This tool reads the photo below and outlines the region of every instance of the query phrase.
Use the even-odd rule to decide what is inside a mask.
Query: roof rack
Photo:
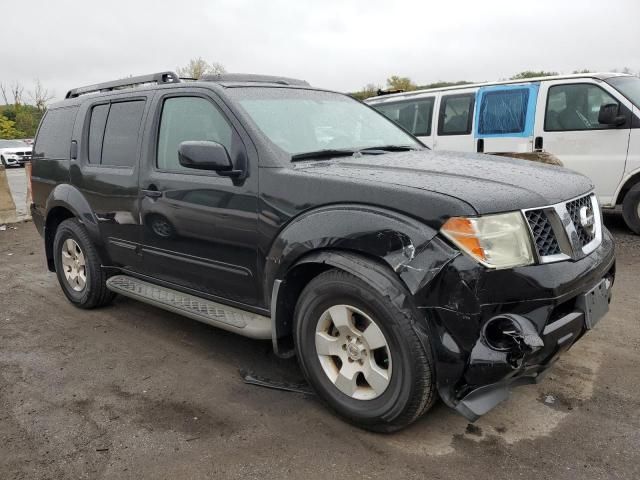
[[[204,81],[223,82],[237,82],[250,83],[254,82],[261,83],[272,83],[284,85],[306,86],[310,86],[307,81],[298,79],[267,75],[234,73],[225,73],[221,74],[205,75],[200,79]]]
[[[73,89],[68,91],[65,98],[67,99],[90,93],[110,91],[127,87],[134,87],[142,84],[153,83],[159,84],[176,83],[180,83],[180,79],[176,73],[169,71],[133,77],[86,86]]]

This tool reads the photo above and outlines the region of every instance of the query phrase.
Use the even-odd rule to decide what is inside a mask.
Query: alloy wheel
[[[363,400],[371,400],[383,394],[390,382],[392,371],[390,348],[382,331],[371,317],[357,308],[349,305],[335,305],[326,310],[320,317],[316,325],[315,340],[316,352],[324,372],[332,383],[344,394],[354,399]]]

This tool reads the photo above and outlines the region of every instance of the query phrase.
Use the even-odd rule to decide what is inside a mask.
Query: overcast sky
[[[126,0],[3,0],[0,6],[2,40],[0,44],[0,83],[22,82],[28,90],[36,77],[60,99],[69,88],[128,76],[174,69],[195,56],[223,64],[229,72],[276,74],[306,79],[313,85],[344,91],[358,90],[368,83],[383,84],[390,74],[408,76],[422,84],[440,80],[491,80],[505,78],[524,69],[543,69],[569,73],[576,69],[608,70],[627,67],[640,72],[640,0],[591,1],[587,0],[483,1],[303,0]]]

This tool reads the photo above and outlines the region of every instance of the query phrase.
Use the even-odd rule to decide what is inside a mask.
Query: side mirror
[[[620,109],[619,104],[613,103],[609,104],[605,104],[600,107],[598,118],[598,122],[603,125],[620,126],[626,123],[626,117],[623,115],[619,115],[619,111]]]
[[[195,169],[214,171],[220,175],[233,177],[238,176],[242,173],[240,170],[234,170],[232,162],[228,153],[225,147],[219,143],[211,141],[186,141],[179,144],[178,152],[179,162],[183,167]]]

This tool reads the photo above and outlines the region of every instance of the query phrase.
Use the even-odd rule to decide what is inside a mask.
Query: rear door
[[[536,106],[539,84],[522,84],[520,85],[505,85],[482,87],[478,90],[474,132],[476,141],[476,151],[487,153],[531,152],[533,148],[534,125]]]
[[[628,148],[632,115],[631,106],[625,99],[621,99],[609,85],[592,79],[572,79],[541,82],[536,118],[535,133],[536,146],[556,156],[564,166],[588,176],[594,182],[597,195],[604,206],[612,206],[614,194],[624,174]],[[601,105],[617,103],[621,114],[626,116],[627,121],[619,126],[614,126],[599,124],[598,117]]]
[[[438,108],[437,136],[433,143],[434,150],[447,150],[467,152],[474,151],[474,140],[472,131],[473,127],[475,99],[476,94],[475,90],[473,91],[450,93],[443,92],[440,97]]]
[[[387,101],[370,105],[375,109],[386,116],[417,137],[426,145],[430,148],[433,148],[433,131],[432,127],[434,114],[435,99],[434,95],[420,97],[395,101]]]
[[[95,213],[100,231],[110,257],[115,264],[136,271],[140,266],[139,244],[141,239],[141,230],[139,221],[138,180],[140,150],[144,120],[149,106],[151,94],[142,93],[134,95],[129,94],[98,99],[84,104],[78,118],[85,118],[78,147],[79,153],[70,170],[72,183],[81,191]]]

